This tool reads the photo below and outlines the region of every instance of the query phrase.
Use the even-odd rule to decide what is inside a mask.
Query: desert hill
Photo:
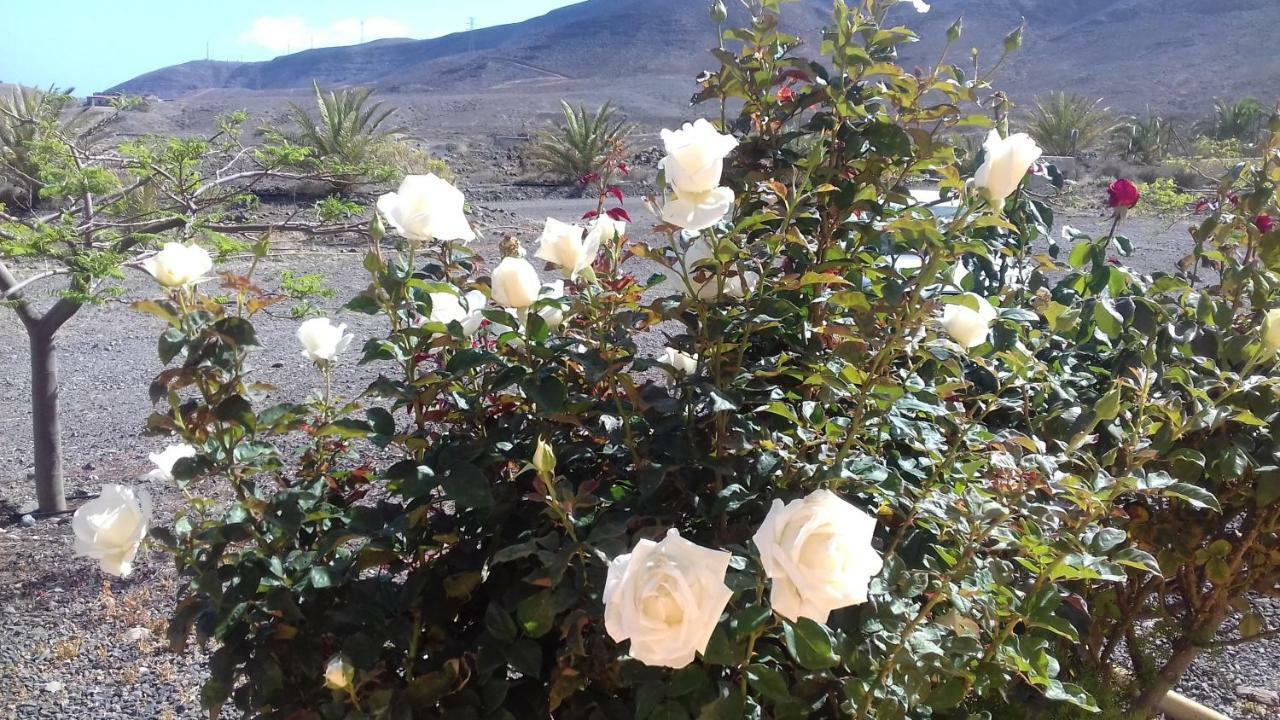
[[[688,97],[691,77],[713,61],[704,51],[715,43],[704,0],[587,0],[524,22],[426,40],[390,40],[355,46],[310,50],[255,63],[194,62],[158,70],[117,85],[113,90],[172,98],[207,89],[284,91],[308,87],[314,79],[325,86],[376,85],[388,90],[427,90],[461,93],[562,86],[565,92],[590,88],[602,98],[635,83],[672,82],[673,94]],[[1002,37],[1025,17],[1028,26],[1025,47],[999,74],[995,83],[1023,101],[1037,93],[1062,88],[1105,99],[1114,109],[1137,110],[1147,106],[1167,111],[1198,112],[1209,98],[1251,95],[1270,102],[1280,91],[1280,54],[1272,52],[1271,29],[1280,25],[1280,1],[1263,0],[934,0],[932,13],[920,15],[905,4],[896,10],[898,21],[915,28],[923,40],[903,53],[907,65],[933,62],[939,54],[947,26],[963,13],[966,34],[952,60],[964,62],[969,47],[979,47],[988,63],[998,54]],[[783,27],[813,39],[830,13],[830,0],[803,0],[785,7]],[[742,8],[730,3],[741,21]]]

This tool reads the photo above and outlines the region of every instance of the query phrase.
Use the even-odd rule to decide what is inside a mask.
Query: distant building
[[[88,96],[85,101],[85,107],[107,107],[124,94],[121,93],[101,93]]]

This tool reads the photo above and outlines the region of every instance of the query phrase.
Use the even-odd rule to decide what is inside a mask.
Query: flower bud
[[[542,439],[538,439],[532,461],[532,465],[538,472],[541,477],[548,478],[553,476],[556,468],[556,458],[552,447]]]
[[[1020,26],[1006,36],[1004,40],[1004,52],[1011,53],[1018,51],[1022,47],[1025,30],[1025,21]]]
[[[1280,309],[1272,309],[1266,312],[1261,329],[1261,338],[1265,346],[1273,352],[1280,351]]]
[[[711,19],[715,24],[720,25],[726,21],[728,16],[728,12],[723,0],[715,0],[711,6],[710,15]]]
[[[338,690],[351,691],[354,675],[354,668],[348,659],[343,655],[339,654],[332,657],[328,662],[325,669],[325,685],[331,689]]]
[[[386,236],[385,228],[380,214],[375,213],[373,219],[370,223],[368,232],[371,240],[374,244],[378,243]]]
[[[963,16],[960,16],[949,28],[947,31],[947,37],[948,41],[953,43],[958,41],[961,37],[963,32]]]

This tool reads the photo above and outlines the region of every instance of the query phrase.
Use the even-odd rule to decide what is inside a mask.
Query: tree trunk
[[[39,510],[43,513],[59,513],[67,510],[62,466],[61,433],[59,414],[59,382],[55,338],[56,330],[49,332],[38,326],[29,329],[32,393],[32,415],[35,461],[35,479]]]
[[[1202,648],[1183,637],[1174,644],[1170,658],[1151,682],[1143,691],[1136,702],[1133,711],[1133,717],[1145,719],[1155,717],[1161,704],[1170,691],[1174,689],[1182,677],[1202,652]]]

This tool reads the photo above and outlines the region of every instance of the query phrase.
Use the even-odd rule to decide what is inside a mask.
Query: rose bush
[[[665,134],[655,243],[637,243],[617,225],[599,231],[549,221],[542,256],[574,281],[547,284],[515,240],[503,240],[501,258],[474,256],[456,190],[437,184],[419,201],[405,188],[379,202],[380,215],[400,234],[388,248],[380,220],[370,226],[369,285],[346,309],[383,318],[383,331],[344,357],[345,331],[322,318],[298,333],[327,390],[304,402],[267,405],[245,369],[256,344],[254,285],[233,277],[234,306],[214,302],[194,286],[139,306],[168,324],[151,423],[197,449],[171,469],[184,487],[225,481],[236,497],[226,508],[201,500],[154,538],[190,580],[175,611],[171,641],[214,640],[202,703],[215,712],[231,703],[243,717],[334,718],[926,718],[1057,707],[1092,713],[1099,668],[1181,576],[1195,643],[1224,620],[1228,594],[1275,586],[1271,431],[1274,355],[1261,315],[1275,304],[1272,239],[1244,219],[1275,210],[1272,161],[1237,179],[1253,188],[1238,217],[1219,212],[1199,229],[1197,253],[1178,273],[1147,280],[1107,261],[1127,239],[1076,235],[1066,262],[1031,253],[1052,227],[1051,209],[1021,189],[1039,151],[1025,138],[990,135],[980,158],[966,158],[944,133],[994,124],[964,112],[987,86],[955,65],[915,75],[893,65],[897,45],[913,38],[894,14],[927,4],[869,0],[852,9],[838,2],[821,50],[830,67],[797,55],[797,41],[777,29],[778,0],[764,0],[750,27],[723,31],[718,70],[704,76],[698,99],[741,108],[739,121],[718,127],[705,120]],[[334,398],[328,379],[357,360],[380,373],[359,399]],[[594,218],[626,221],[622,192],[602,190]],[[670,348],[646,358],[636,338],[661,326]],[[418,225],[440,196],[450,231]],[[642,281],[627,257],[644,256],[667,270]],[[1168,686],[1142,676],[1140,709]],[[913,182],[937,183],[937,203],[911,191]],[[1169,546],[1168,528],[1199,528]],[[1222,283],[1205,289],[1197,275],[1212,270]]]

